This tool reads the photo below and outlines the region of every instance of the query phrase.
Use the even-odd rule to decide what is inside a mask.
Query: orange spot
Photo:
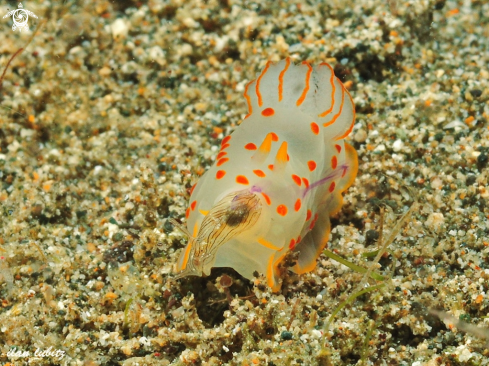
[[[238,175],[236,178],[236,182],[240,184],[246,185],[250,184],[249,183],[248,179],[244,176],[242,175]]]
[[[194,211],[197,203],[198,202],[194,200],[191,204],[190,207],[192,211]]]
[[[309,183],[308,179],[304,178],[302,178],[302,180],[306,188],[307,188],[309,187]]]
[[[261,193],[265,200],[268,205],[272,204],[271,203],[271,201],[268,195],[262,192],[263,193]]]
[[[245,149],[250,150],[256,150],[257,148],[255,144],[253,143],[249,143],[245,145]]]
[[[216,156],[216,160],[218,160],[222,158],[223,156],[227,155],[227,152],[223,151],[221,152]]]
[[[231,144],[227,143],[223,145],[222,144],[220,150],[222,151],[223,150],[230,146],[230,145]]]
[[[283,141],[277,153],[276,158],[276,162],[283,162],[281,163],[288,161],[287,156],[287,142],[285,141]]]
[[[267,108],[263,110],[261,114],[266,117],[273,116],[274,114],[275,113],[273,108]]]
[[[278,93],[279,97],[278,98],[279,102],[282,101],[283,95],[283,80],[285,73],[290,65],[290,59],[288,56],[285,60],[285,66],[284,68],[279,75],[279,82]]]
[[[337,144],[335,144],[335,147],[339,154],[341,151],[341,146]]]
[[[287,207],[284,205],[282,204],[277,206],[277,212],[279,215],[284,216],[287,214]]]
[[[278,141],[278,137],[275,133],[271,132],[272,140],[272,141],[276,142]]]
[[[296,105],[299,106],[302,104],[305,99],[310,86],[309,83],[310,77],[313,69],[311,65],[306,61],[303,61],[302,64],[307,66],[309,68],[308,69],[305,80],[305,86],[303,91],[302,94],[298,100],[297,99]]]
[[[225,137],[224,137],[221,143],[221,145],[227,144],[228,142],[231,138],[231,136],[229,135]]]
[[[315,170],[317,165],[316,164],[314,161],[311,160],[307,162],[309,169],[311,172]]]
[[[290,243],[289,244],[289,248],[290,250],[294,249],[294,248],[296,244],[296,243],[295,239],[291,239]]]
[[[332,167],[334,170],[337,166],[337,157],[335,156],[333,156],[331,160]]]
[[[190,214],[190,208],[187,208],[186,211],[185,217],[188,219]]]
[[[256,93],[258,101],[258,105],[261,107],[263,103],[262,97],[260,92],[259,87],[261,79],[267,71],[271,63],[271,61],[268,61],[265,66],[262,72],[258,78],[257,77],[256,86]]]
[[[250,97],[248,94],[248,89],[250,85],[254,80],[253,80],[248,83],[247,84],[245,88],[244,95],[245,98],[247,102],[248,108],[248,113],[246,117],[245,115],[245,119],[251,115],[252,113],[252,106]]]
[[[316,135],[320,134],[319,133],[319,127],[315,122],[311,122],[311,124],[310,124],[312,132]]]
[[[190,192],[190,194],[191,196],[195,188],[197,183],[196,183],[191,187]]]
[[[221,159],[217,162],[217,166],[221,166],[222,165],[226,162],[230,160],[227,158],[223,158]]]
[[[298,199],[297,200],[295,203],[295,204],[294,208],[296,212],[300,210],[301,206],[301,201],[302,200]]]
[[[329,191],[330,193],[334,191],[335,187],[335,182],[332,182],[329,187]]]
[[[318,218],[318,214],[316,213],[313,220],[312,221],[309,227],[310,231],[311,230],[313,229]]]
[[[273,166],[274,168],[273,164],[269,164],[271,165],[268,165],[268,168],[273,171]]]
[[[311,219],[312,213],[310,209],[309,208],[307,211],[306,221],[309,221],[310,217]]]
[[[220,170],[218,171],[217,171],[216,175],[216,179],[220,179],[224,177],[226,173],[226,171]]]
[[[298,176],[294,174],[292,174],[292,178],[297,185],[300,186],[301,186],[301,178]]]
[[[335,103],[335,89],[334,80],[335,76],[334,71],[329,64],[328,64],[324,62],[319,65],[326,66],[329,68],[331,77],[330,78],[330,82],[332,90],[331,97],[331,107],[327,110],[320,114],[319,113],[319,117],[324,117],[332,111]]]
[[[301,242],[301,236],[299,235],[296,242],[298,243]]]
[[[264,177],[267,175],[261,170],[253,170],[253,173],[259,177]]]

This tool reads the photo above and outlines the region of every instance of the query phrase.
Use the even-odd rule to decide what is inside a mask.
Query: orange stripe
[[[358,156],[356,151],[352,146],[347,143],[345,143],[345,144],[346,161],[349,162],[350,167],[349,165],[350,173],[349,180],[343,184],[342,183],[341,192],[343,192],[349,188],[352,184],[356,177],[358,169]]]
[[[252,83],[256,80],[251,80],[253,81],[248,82],[245,87],[244,94],[243,94],[247,102],[248,108],[248,113],[245,118],[249,117],[252,113],[252,108],[251,99],[249,95],[248,94],[248,89],[251,83]]]
[[[283,141],[277,153],[276,158],[276,162],[287,162],[287,142],[285,141]]]
[[[182,266],[182,270],[186,268],[188,261],[191,250],[192,245],[192,241],[190,240],[187,245],[187,246],[185,250]]]
[[[281,72],[279,75],[279,82],[278,93],[279,99],[278,97],[279,102],[282,101],[283,95],[283,80],[285,73],[290,65],[290,59],[288,56],[285,60],[285,67]]]
[[[306,61],[304,61],[301,63],[305,65],[309,68],[308,69],[306,76],[305,83],[306,84],[301,96],[298,100],[297,99],[296,105],[299,106],[302,104],[306,97],[308,91],[310,87],[309,83],[311,74],[313,69],[311,65]]]
[[[272,204],[271,203],[271,201],[268,195],[262,192],[263,193],[261,193],[265,200],[268,205]]]
[[[355,109],[352,98],[348,91],[346,90],[345,90],[352,104],[353,112],[353,116],[351,124],[349,129],[342,135],[334,139],[336,140],[340,140],[344,138],[349,135],[353,128],[356,115]]]
[[[257,241],[260,244],[268,248],[276,251],[282,249],[272,244],[271,242],[267,241],[263,238],[258,238]]]
[[[271,149],[271,145],[273,138],[273,137],[272,133],[268,133],[264,140],[260,146],[259,151],[266,153],[269,153]]]
[[[330,70],[331,74],[330,81],[332,89],[331,100],[332,101],[331,106],[329,109],[319,115],[319,117],[323,117],[330,113],[332,110],[334,106],[335,102],[335,89],[334,80],[335,76],[334,71],[329,64],[325,63],[321,63],[320,65],[327,66]]]
[[[323,124],[323,127],[326,127],[334,123],[341,114],[343,108],[344,102],[345,88],[342,86],[344,85],[340,83],[342,90],[342,96],[340,108],[338,112],[330,121]],[[352,126],[353,128],[353,125]]]
[[[259,86],[261,79],[267,71],[271,63],[271,61],[267,61],[267,62],[262,72],[258,78],[257,77],[256,86],[256,93],[258,100],[258,105],[261,107],[263,104],[263,102],[261,94],[259,90]]]
[[[267,273],[266,275],[267,279],[267,283],[270,288],[273,288],[274,286],[273,266],[273,261],[275,253],[272,253],[269,258],[267,266]]]

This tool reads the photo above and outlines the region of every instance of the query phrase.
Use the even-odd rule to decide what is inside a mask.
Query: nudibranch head
[[[254,227],[261,214],[262,207],[259,196],[249,190],[242,190],[237,192],[233,192],[225,196],[208,212],[203,221],[195,238],[191,237],[187,246],[185,255],[181,259],[181,263],[177,266],[183,268],[176,278],[192,275],[201,276],[202,274],[209,275],[215,260],[215,256],[218,249],[227,242]]]

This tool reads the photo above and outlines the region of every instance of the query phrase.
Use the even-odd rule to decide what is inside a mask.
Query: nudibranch
[[[177,277],[209,275],[212,267],[230,267],[251,280],[255,271],[265,274],[268,284],[276,292],[281,286],[279,265],[289,251],[298,252],[298,260],[291,270],[299,274],[314,270],[319,255],[327,243],[330,232],[330,217],[339,211],[343,202],[342,193],[355,181],[358,165],[356,150],[344,141],[352,130],[355,118],[354,104],[350,95],[327,62],[312,67],[306,60],[297,66],[288,58],[277,63],[268,62],[258,77],[247,84],[244,94],[248,107],[248,114],[233,133],[223,138],[215,163],[192,188],[189,206],[186,215],[189,240],[176,265]]]

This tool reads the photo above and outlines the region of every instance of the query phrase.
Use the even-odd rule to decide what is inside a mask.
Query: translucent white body
[[[317,258],[327,242],[330,231],[330,216],[338,211],[342,204],[342,192],[352,184],[357,172],[357,158],[355,150],[343,140],[351,131],[354,121],[354,106],[350,96],[327,63],[313,67],[306,62],[296,66],[287,59],[274,64],[269,62],[258,77],[247,85],[244,95],[248,103],[249,114],[231,135],[224,138],[216,162],[194,186],[187,212],[187,227],[192,236],[175,267],[180,276],[209,274],[212,267],[231,267],[245,277],[251,279],[255,270],[266,275],[270,287],[276,292],[280,287],[278,265],[289,250],[299,251],[298,263],[291,269],[300,274],[315,268]]]

